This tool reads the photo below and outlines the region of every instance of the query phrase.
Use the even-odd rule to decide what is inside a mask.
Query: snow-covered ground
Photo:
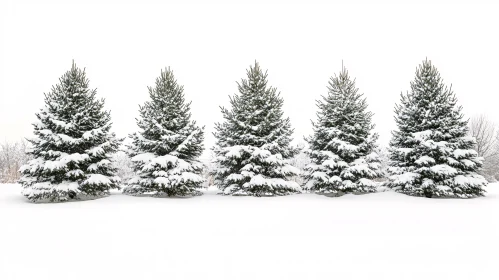
[[[19,185],[0,185],[0,280],[21,279],[37,280],[154,279],[341,279],[440,279],[499,279],[499,183],[488,186],[487,197],[468,200],[415,198],[391,192],[333,198],[309,194],[263,198],[218,196],[212,188],[204,196],[185,199],[131,197],[116,193],[100,200],[52,204],[32,204],[22,197]]]

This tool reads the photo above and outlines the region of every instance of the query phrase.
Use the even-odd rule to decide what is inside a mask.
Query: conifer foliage
[[[215,135],[217,142],[214,148],[216,168],[213,172],[215,183],[226,195],[241,195],[266,196],[285,195],[301,191],[300,186],[288,178],[298,174],[299,170],[289,165],[288,160],[298,151],[290,146],[292,131],[289,118],[283,118],[283,100],[273,87],[267,86],[267,73],[262,70],[256,61],[247,72],[247,78],[238,83],[239,94],[230,98],[231,110],[221,107],[224,123],[217,123]]]
[[[198,127],[195,122],[191,120],[190,103],[186,103],[183,91],[183,87],[178,84],[172,71],[167,67],[156,80],[155,87],[148,87],[150,99],[139,109],[140,117],[137,121],[140,131],[129,136],[133,139],[133,144],[129,147],[136,176],[129,181],[124,191],[125,194],[138,195],[145,194],[159,196],[190,196],[200,194],[199,189],[204,180],[201,176],[202,166],[197,159],[202,154],[204,134],[203,128]]]
[[[56,202],[74,199],[85,199],[107,195],[112,188],[119,188],[119,178],[115,176],[115,170],[112,166],[112,154],[117,151],[120,142],[110,130],[111,126],[110,112],[103,110],[104,104],[104,99],[96,99],[96,89],[89,89],[89,81],[86,77],[85,71],[78,68],[73,62],[72,68],[59,79],[59,84],[53,86],[51,92],[45,94],[45,107],[37,114],[38,122],[34,123],[34,138],[29,140],[32,146],[28,153],[34,158],[20,169],[22,175],[20,182],[23,187],[23,193],[30,201],[49,201]]]
[[[348,72],[344,66],[339,75],[330,78],[328,89],[328,94],[316,102],[319,109],[317,115],[318,121],[313,124],[314,134],[306,139],[309,144],[308,153],[312,162],[306,169],[305,177],[307,181],[306,188],[317,193],[333,196],[337,196],[346,193],[367,193],[376,191],[376,184],[373,179],[381,177],[380,162],[376,150],[377,134],[371,132],[375,126],[372,122],[372,113],[366,110],[368,106],[363,94],[358,93],[354,80],[350,79]]]
[[[416,196],[469,198],[483,195],[487,181],[475,172],[482,166],[482,160],[473,149],[475,139],[467,136],[468,126],[461,112],[461,107],[456,105],[457,100],[451,89],[445,86],[438,71],[430,61],[426,60],[417,68],[415,80],[411,84],[411,92],[401,95],[401,103],[395,107],[397,130],[392,132],[392,139],[390,143],[390,157],[391,161],[389,171],[391,175],[387,185],[397,191]]]

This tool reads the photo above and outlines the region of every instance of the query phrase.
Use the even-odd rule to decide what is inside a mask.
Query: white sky
[[[393,110],[401,92],[408,90],[417,65],[427,57],[438,67],[446,83],[451,84],[467,116],[485,113],[495,120],[499,118],[496,102],[499,91],[497,86],[499,58],[499,18],[493,1],[341,1],[223,1],[47,1],[0,0],[0,140],[15,140],[31,134],[35,114],[43,105],[43,95],[71,65],[72,58],[81,67],[86,67],[91,88],[98,88],[98,96],[106,98],[106,107],[111,110],[115,132],[121,137],[137,130],[135,119],[138,115],[138,105],[148,99],[147,86],[153,85],[162,68],[171,66],[179,82],[184,85],[187,100],[192,100],[193,118],[206,127],[206,149],[214,144],[213,131],[214,123],[221,120],[219,105],[228,105],[228,96],[237,92],[236,82],[245,76],[246,70],[256,59],[269,74],[269,84],[276,87],[285,99],[284,111],[291,119],[297,143],[311,132],[310,120],[315,118],[315,100],[326,92],[328,78],[341,69],[342,60],[352,76],[357,79],[357,85],[367,98],[379,132],[381,145],[387,145],[394,125]]]

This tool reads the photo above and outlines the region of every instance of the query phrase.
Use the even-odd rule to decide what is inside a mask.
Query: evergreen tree
[[[339,75],[330,78],[328,89],[328,94],[316,102],[319,109],[317,122],[313,124],[314,132],[312,136],[306,139],[310,146],[308,153],[312,162],[306,169],[305,177],[307,181],[306,188],[321,194],[336,196],[346,193],[367,193],[376,191],[376,183],[371,180],[381,177],[380,162],[376,150],[377,134],[370,133],[374,127],[371,121],[372,113],[367,111],[367,103],[356,87],[355,80],[351,80],[344,66]]]
[[[21,168],[22,177],[20,181],[23,187],[23,193],[30,201],[66,201],[72,199],[82,199],[107,195],[111,188],[119,188],[119,178],[115,176],[115,169],[112,165],[112,154],[117,151],[120,142],[110,130],[111,126],[110,112],[103,110],[104,104],[104,99],[96,99],[96,89],[89,89],[89,81],[86,77],[85,71],[78,68],[73,62],[72,68],[59,79],[59,84],[53,86],[51,92],[45,94],[45,107],[37,114],[38,122],[34,123],[34,138],[29,140],[33,147],[27,153],[34,158]]]
[[[475,139],[467,136],[468,126],[462,115],[460,106],[456,106],[457,100],[452,90],[444,85],[439,73],[430,61],[426,60],[417,68],[415,80],[411,84],[411,92],[401,95],[401,104],[395,107],[397,130],[392,132],[392,139],[390,143],[390,157],[391,161],[389,170],[391,176],[387,185],[397,191],[415,196],[438,197],[450,197],[469,198],[483,195],[487,181],[475,172],[482,166],[482,160],[473,149]]]
[[[288,164],[288,160],[296,154],[297,150],[290,147],[292,131],[289,118],[283,118],[282,104],[283,100],[273,87],[267,86],[267,73],[262,71],[257,62],[247,72],[247,78],[238,83],[239,94],[230,98],[231,110],[222,107],[221,109],[225,122],[216,124],[216,131],[214,135],[217,140],[216,145],[213,150],[216,156],[215,161],[217,166],[213,173],[216,185],[227,195],[242,195],[265,196],[284,195],[301,191],[297,183],[288,179],[300,171]]]
[[[191,121],[190,103],[186,103],[183,91],[183,86],[178,85],[172,72],[168,67],[156,80],[155,87],[148,87],[150,99],[139,110],[140,118],[136,120],[141,132],[130,135],[134,142],[130,147],[132,159],[137,176],[129,181],[124,193],[133,195],[148,194],[159,196],[165,195],[170,196],[188,196],[201,194],[198,190],[205,179],[201,178],[202,166],[197,159],[202,154],[204,134],[203,128],[198,127],[195,121]]]

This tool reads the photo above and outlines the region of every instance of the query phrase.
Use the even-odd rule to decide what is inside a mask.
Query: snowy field
[[[208,190],[204,196],[185,199],[131,197],[116,193],[100,200],[53,204],[33,204],[21,197],[19,185],[0,185],[0,279],[56,280],[132,279],[323,279],[453,279],[499,279],[499,183],[488,186],[486,197],[471,200],[418,198],[390,192],[359,196],[349,195],[338,198],[331,198],[310,194],[266,198],[244,197],[227,197],[216,195],[216,190]]]

